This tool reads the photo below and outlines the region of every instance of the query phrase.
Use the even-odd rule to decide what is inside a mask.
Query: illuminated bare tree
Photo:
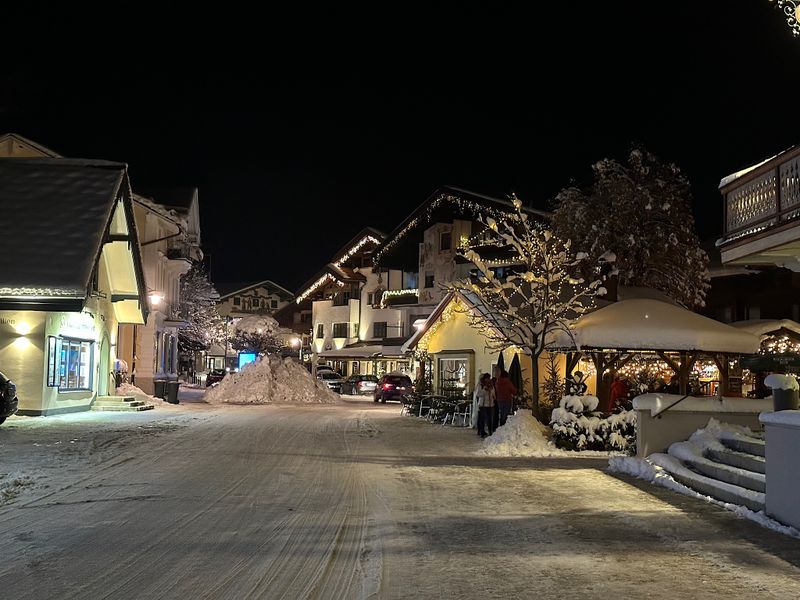
[[[448,289],[464,294],[478,309],[478,314],[472,313],[469,322],[484,335],[490,350],[503,350],[513,344],[532,358],[531,395],[534,414],[539,413],[539,377],[538,360],[559,331],[570,335],[570,325],[593,306],[595,296],[605,294],[599,268],[587,264],[588,254],[581,252],[573,253],[570,240],[561,240],[539,223],[531,220],[521,209],[521,201],[512,197],[516,211],[500,222],[490,218],[480,220],[489,230],[485,237],[460,251],[478,270],[471,278],[454,282]],[[613,255],[603,256],[603,262],[613,262]]]

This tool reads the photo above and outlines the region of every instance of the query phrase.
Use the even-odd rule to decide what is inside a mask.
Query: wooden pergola
[[[570,376],[581,358],[585,356],[593,361],[597,374],[597,395],[602,400],[607,398],[609,391],[603,382],[603,373],[615,373],[637,355],[652,353],[660,357],[678,375],[680,394],[688,393],[690,375],[696,361],[703,356],[713,359],[720,373],[721,394],[730,393],[731,372],[729,366],[729,357],[754,354],[759,350],[760,340],[756,335],[730,326],[661,300],[649,299],[631,299],[616,302],[586,315],[579,319],[571,330],[571,335],[562,334],[549,345],[550,350],[566,353],[566,376]]]

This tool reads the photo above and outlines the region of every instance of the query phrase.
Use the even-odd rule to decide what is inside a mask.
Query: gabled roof
[[[445,214],[449,221],[454,218],[475,219],[480,215],[497,218],[516,211],[511,201],[484,195],[452,186],[444,186],[439,188],[421,204],[386,237],[380,247],[376,249],[373,255],[375,264],[380,265],[383,258],[408,235],[415,230],[437,220]],[[524,206],[522,210],[527,214],[542,220],[549,219],[550,213]]]
[[[7,133],[0,136],[0,157],[11,157],[30,158],[37,157],[60,158],[63,157],[54,151],[25,137],[15,133]]]
[[[685,351],[697,351],[727,354],[752,354],[759,351],[760,339],[753,334],[700,315],[684,308],[654,299],[631,299],[616,302],[581,317],[572,329],[573,340],[563,333],[557,333],[550,347],[561,349],[574,349],[576,344],[581,348],[590,349]]]
[[[189,186],[156,187],[142,188],[137,185],[137,190],[139,194],[157,204],[177,211],[184,212],[188,211],[197,196],[198,188]]]
[[[111,300],[140,302],[140,315],[146,315],[145,288],[131,204],[126,164],[99,160],[38,158],[0,158],[0,202],[9,218],[0,238],[0,309],[80,310],[91,290],[93,273],[106,243],[119,245],[109,249],[112,260],[125,259],[130,267],[125,273],[119,273],[118,281],[124,282],[126,297]]]
[[[331,258],[331,263],[338,264],[345,261],[348,256],[354,249],[359,248],[368,242],[372,242],[377,246],[386,238],[386,234],[372,227],[366,227],[340,248],[340,250]]]
[[[288,300],[292,299],[295,296],[290,291],[270,280],[265,280],[247,285],[243,285],[238,283],[232,285],[241,286],[231,292],[226,292],[220,296],[220,301],[224,300],[232,296],[245,293],[250,290],[261,287],[267,288],[281,297]],[[229,289],[233,286],[221,286],[224,292],[226,287]]]

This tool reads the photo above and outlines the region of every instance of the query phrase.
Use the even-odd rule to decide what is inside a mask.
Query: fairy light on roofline
[[[354,245],[333,264],[338,268],[363,248],[365,244],[372,243],[379,246],[380,242],[375,236],[367,235]],[[299,304],[301,303],[329,280],[335,280],[340,287],[344,287],[344,283],[335,279],[331,274],[326,273],[317,280],[296,298],[296,303]]]

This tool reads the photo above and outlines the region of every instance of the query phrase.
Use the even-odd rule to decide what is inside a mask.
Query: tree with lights
[[[212,344],[221,343],[224,338],[224,321],[217,311],[217,302],[219,295],[209,280],[208,273],[201,265],[196,264],[181,278],[180,301],[176,316],[187,322],[187,326],[181,329],[179,335],[179,341],[183,351],[196,351],[207,350]]]
[[[484,239],[471,243],[459,252],[478,269],[473,277],[453,283],[449,289],[462,293],[480,309],[470,316],[470,324],[485,336],[488,350],[500,351],[514,344],[532,358],[531,395],[534,414],[539,415],[539,375],[538,360],[559,331],[570,335],[570,324],[593,306],[595,296],[606,294],[598,270],[588,266],[588,254],[581,252],[573,254],[571,242],[558,237],[550,230],[532,220],[521,210],[522,202],[512,196],[515,211],[499,221],[488,217],[480,221],[490,230]],[[508,266],[502,278],[495,271],[500,263]]]
[[[708,258],[700,246],[691,211],[691,193],[689,183],[676,165],[663,163],[647,151],[635,149],[630,153],[626,166],[610,159],[601,160],[593,166],[594,182],[586,191],[575,187],[565,188],[556,196],[553,217],[554,233],[565,239],[570,239],[593,258],[598,258],[609,251],[615,253],[620,285],[655,288],[688,308],[704,306],[706,292],[709,287]]]
[[[286,330],[280,327],[277,321],[268,315],[249,315],[236,321],[231,339],[231,345],[235,350],[260,354],[270,354],[278,352],[286,346],[285,337]]]

